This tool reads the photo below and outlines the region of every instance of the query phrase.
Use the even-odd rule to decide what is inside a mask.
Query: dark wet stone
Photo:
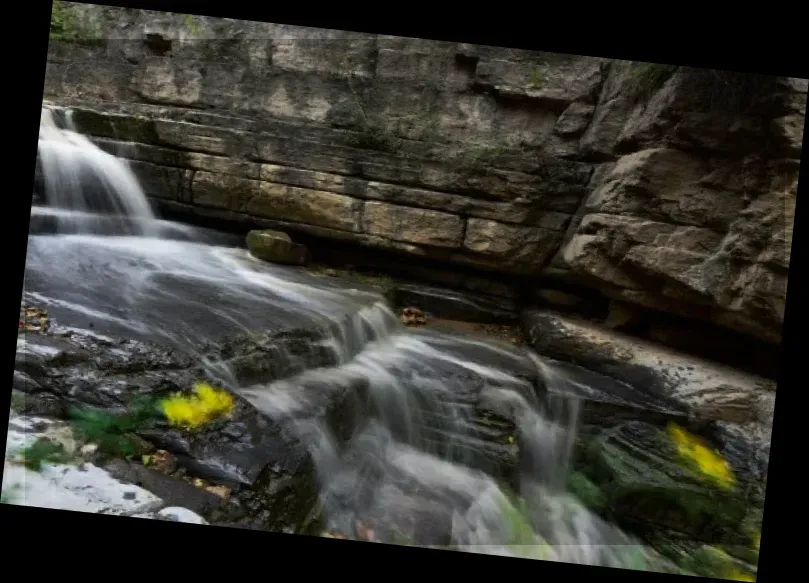
[[[318,491],[313,467],[308,466],[305,470],[292,474],[265,469],[252,487],[235,491],[230,503],[211,512],[208,516],[210,524],[258,530],[281,531],[315,535],[319,533]]]
[[[378,490],[369,506],[357,519],[359,525],[355,525],[355,531],[359,529],[373,534],[373,540],[396,544],[439,545],[450,545],[452,530],[452,509],[426,497],[408,495],[393,485],[387,485]]]
[[[46,375],[45,361],[45,357],[35,352],[30,346],[18,344],[15,359],[15,370],[22,372],[34,379],[40,379]]]
[[[598,373],[578,365],[545,357],[543,361],[552,371],[550,377],[545,380],[548,393],[580,398],[583,402],[584,422],[599,420],[606,423],[617,422],[624,419],[650,415],[657,419],[683,418],[686,414],[681,406],[667,399],[652,396],[630,384],[607,375]]]
[[[194,359],[187,355],[170,348],[152,345],[137,341],[124,341],[116,347],[115,351],[99,352],[94,360],[95,367],[110,375],[115,374],[131,375],[147,372],[166,371],[187,369],[195,365]]]
[[[42,386],[25,373],[16,369],[14,372],[13,382],[12,386],[14,390],[20,391],[24,393],[34,393],[42,390]]]
[[[139,434],[160,449],[164,449],[174,455],[180,465],[193,475],[233,487],[254,484],[261,472],[267,467],[280,471],[295,473],[305,464],[307,456],[305,448],[290,435],[286,434],[278,425],[259,415],[248,405],[238,402],[232,417],[245,431],[237,437],[225,429],[232,421],[213,422],[197,429],[189,431],[171,428],[141,430]]]
[[[157,447],[171,453],[183,473],[234,488],[234,495],[220,523],[278,530],[301,522],[317,501],[313,473],[306,448],[297,437],[276,422],[262,416],[238,397],[232,418],[219,420],[192,431],[170,428],[166,422],[156,419],[145,422],[134,437],[150,449]],[[48,381],[42,392],[19,399],[25,412],[65,417],[68,409],[94,410],[115,414],[128,412],[139,397],[159,398],[178,392],[188,392],[196,380],[208,378],[200,362],[168,346],[137,340],[102,339],[76,330],[72,335],[57,340],[62,354],[90,354],[91,358],[57,359],[33,359],[40,366],[34,370],[47,373]],[[263,338],[247,337],[227,343],[209,354],[216,360],[224,354],[229,363],[242,363],[242,376],[271,380],[290,372],[326,363],[327,353],[312,348],[316,335],[291,331]],[[169,503],[199,511],[214,504],[222,512],[220,499],[183,482],[134,464],[112,461],[121,476],[154,492]],[[30,378],[19,370],[15,380],[20,383]],[[314,492],[313,496],[298,497],[297,490]],[[227,514],[241,507],[244,516]],[[288,476],[289,487],[279,476]],[[105,463],[104,456],[99,455],[98,462]]]
[[[12,407],[18,412],[26,415],[56,418],[61,418],[65,416],[66,411],[61,401],[54,396],[46,393],[38,393],[34,394],[18,393],[20,397],[12,401]]]
[[[309,369],[336,364],[334,354],[325,347],[317,343],[325,339],[322,331],[304,329],[296,330],[292,330],[238,337],[221,345],[211,356],[218,358],[231,370],[235,380],[239,385],[248,386],[259,383],[263,383],[297,374]]]
[[[760,403],[760,394],[775,390],[775,384],[769,380],[744,373],[719,364],[704,360],[579,319],[550,311],[530,310],[522,313],[522,323],[524,331],[534,349],[543,356],[582,367],[635,388],[634,396],[645,395],[646,407],[653,404],[656,409],[685,412],[696,418],[740,423],[755,422],[764,425],[770,423],[768,407]],[[678,365],[695,367],[691,372],[678,371]]]
[[[413,284],[397,284],[389,294],[393,303],[398,307],[417,307],[433,317],[452,320],[457,320],[488,324],[503,324],[512,323],[517,320],[517,313],[516,306],[513,301],[507,298],[462,292],[443,288],[424,286]]]
[[[115,478],[139,486],[161,498],[167,506],[177,506],[187,508],[199,514],[205,514],[222,505],[223,501],[219,496],[196,487],[184,481],[140,465],[122,460],[115,460],[103,467]]]

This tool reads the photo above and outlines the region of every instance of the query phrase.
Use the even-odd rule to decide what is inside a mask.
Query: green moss
[[[353,273],[349,275],[355,280],[360,283],[385,291],[393,287],[394,283],[393,279],[387,276],[378,274],[358,273]]]
[[[71,410],[72,425],[73,429],[87,440],[96,444],[100,453],[114,458],[126,458],[143,453],[140,441],[134,437],[134,433],[143,428],[151,421],[160,417],[157,406],[157,399],[145,398],[134,402],[126,412],[115,414],[100,411],[86,410]]]
[[[533,66],[529,74],[528,88],[533,90],[537,90],[541,88],[542,82],[542,73],[539,67]]]
[[[197,18],[193,15],[189,14],[183,14],[186,25],[191,33],[193,37],[198,37],[200,32],[199,25]]]
[[[568,490],[578,498],[587,507],[597,512],[602,512],[606,507],[607,501],[599,487],[582,473],[573,471],[568,474],[567,483]]]
[[[42,464],[47,463],[55,464],[68,462],[70,459],[62,444],[54,442],[45,438],[40,438],[22,452],[23,461],[23,465],[30,470],[38,472],[42,469]]]
[[[87,46],[97,46],[106,44],[105,39],[100,37],[97,32],[89,29],[79,19],[74,7],[70,6],[59,0],[53,0],[52,7],[50,32],[49,37],[50,41]]]
[[[22,412],[24,410],[26,402],[26,396],[23,392],[16,390],[12,390],[11,402],[10,405],[11,409],[18,412]]]

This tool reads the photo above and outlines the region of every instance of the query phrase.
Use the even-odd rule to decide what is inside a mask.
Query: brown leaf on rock
[[[229,499],[231,493],[231,489],[225,486],[209,486],[204,489],[208,492],[214,494],[225,500]]]
[[[418,308],[412,307],[403,308],[402,313],[400,318],[403,324],[407,326],[419,326],[427,324],[427,318],[423,311]]]

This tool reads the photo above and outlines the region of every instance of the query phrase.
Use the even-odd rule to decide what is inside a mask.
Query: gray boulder
[[[269,262],[294,265],[306,265],[309,260],[309,253],[306,247],[293,241],[286,233],[270,230],[253,230],[248,233],[246,242],[251,254],[257,258]]]

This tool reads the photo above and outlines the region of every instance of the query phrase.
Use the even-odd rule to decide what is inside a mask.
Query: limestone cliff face
[[[677,72],[646,100],[632,98],[631,64],[601,59],[101,7],[76,5],[80,24],[105,41],[92,46],[51,43],[44,99],[73,108],[72,121],[105,148],[130,159],[151,198],[166,207],[191,214],[246,219],[256,223],[491,271],[531,277],[553,270],[576,274],[618,300],[701,318],[775,342],[780,336],[806,99],[806,82],[780,78],[748,114],[705,112],[693,101],[689,71]]]

